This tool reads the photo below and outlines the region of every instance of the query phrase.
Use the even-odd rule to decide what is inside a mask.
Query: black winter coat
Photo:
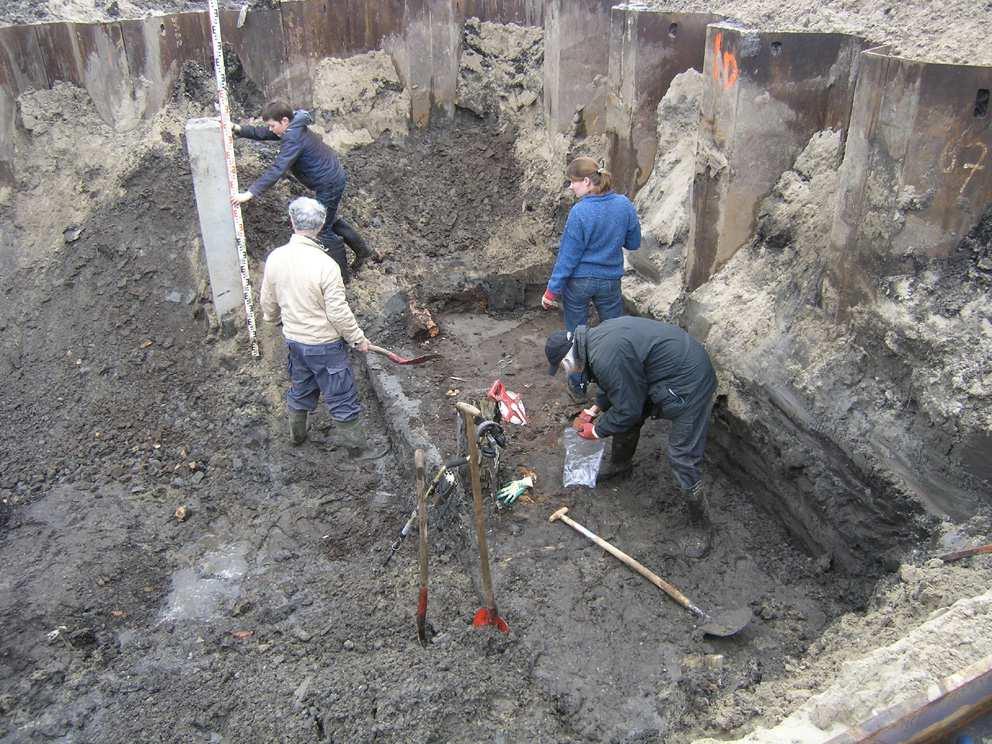
[[[680,328],[669,324],[644,318],[624,316],[602,322],[594,328],[578,326],[575,332],[576,361],[585,367],[587,376],[600,388],[597,404],[606,411],[596,420],[596,432],[601,438],[634,429],[649,415],[658,414],[668,419],[674,419],[704,396],[712,395],[716,382],[715,373],[704,347]]]
[[[306,187],[316,192],[338,188],[347,178],[336,153],[307,127],[313,122],[308,111],[295,111],[293,119],[281,139],[282,143],[276,160],[248,189],[256,198],[275,183],[289,171]],[[255,140],[279,140],[280,138],[264,126],[241,125],[239,136]]]

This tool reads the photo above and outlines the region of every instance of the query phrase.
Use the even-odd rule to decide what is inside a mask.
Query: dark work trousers
[[[312,345],[287,340],[288,353],[287,357],[288,371],[292,385],[287,395],[287,405],[292,410],[315,411],[321,393],[332,418],[337,421],[349,421],[357,418],[362,410],[353,373],[348,362],[348,351],[345,342],[341,340],[332,343]]]
[[[689,401],[673,417],[664,412],[663,417],[672,419],[667,455],[677,484],[684,491],[688,491],[699,482],[711,415],[717,383],[716,377],[711,368],[705,384],[701,386],[699,393]]]
[[[689,400],[666,406],[663,410],[662,417],[672,420],[667,453],[675,481],[682,491],[689,491],[701,478],[701,470],[717,383],[715,374],[710,367],[707,378],[700,386],[699,393]],[[646,416],[635,428],[638,433],[647,417],[648,410]],[[629,453],[623,453],[628,457],[633,457],[634,453],[632,448]],[[636,449],[636,438],[633,443]]]
[[[326,217],[324,225],[316,238],[323,245],[326,252],[336,261],[340,268],[343,281],[347,283],[350,277],[345,248],[345,244],[341,237],[332,229],[336,219],[336,212],[344,192],[347,182],[346,176],[338,183],[326,188],[322,188],[316,191],[315,198],[326,208]]]

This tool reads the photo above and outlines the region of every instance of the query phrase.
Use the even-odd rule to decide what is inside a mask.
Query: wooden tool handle
[[[425,461],[424,452],[420,449],[415,449],[416,490],[418,503],[419,531],[419,553],[421,590],[426,589],[428,581],[427,507],[424,471],[425,471]]]
[[[701,609],[694,604],[674,586],[663,579],[634,559],[570,518],[566,514],[567,508],[563,507],[550,516],[549,522],[561,520],[636,571],[654,584],[682,606],[702,618],[708,617]]]
[[[466,439],[468,440],[469,470],[473,496],[475,516],[475,525],[480,555],[480,564],[485,606],[492,612],[494,616],[498,615],[495,603],[485,530],[484,512],[482,499],[480,467],[478,444],[474,434],[475,430],[474,418],[481,415],[479,409],[467,403],[458,402],[455,407],[462,413],[465,423]]]
[[[475,425],[474,421],[470,421],[467,417],[471,416],[478,417],[482,416],[480,409],[468,403],[462,402],[456,402],[456,408],[466,416],[467,432],[474,432]],[[472,426],[469,428],[469,423]]]

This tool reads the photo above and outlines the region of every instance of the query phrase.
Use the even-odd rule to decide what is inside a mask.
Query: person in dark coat
[[[596,383],[599,392],[595,404],[578,415],[573,424],[584,439],[613,438],[610,461],[600,470],[599,481],[630,472],[644,421],[649,418],[665,418],[672,421],[667,453],[676,483],[684,494],[692,523],[706,533],[687,548],[687,553],[697,558],[709,551],[710,522],[708,505],[701,478],[701,469],[717,380],[708,355],[703,346],[680,328],[666,323],[638,317],[621,317],[604,321],[596,327],[578,326],[573,334],[560,330],[550,335],[545,348],[551,376],[561,367],[569,373],[584,371],[588,379]]]
[[[267,104],[260,115],[266,126],[233,125],[233,132],[240,137],[261,141],[278,140],[282,142],[278,156],[269,168],[244,191],[232,197],[232,203],[244,203],[259,196],[289,172],[305,187],[314,191],[316,200],[327,210],[327,221],[318,238],[325,250],[338,263],[345,283],[350,279],[344,244],[350,246],[357,256],[349,269],[354,274],[372,253],[365,242],[350,224],[335,215],[347,183],[347,176],[335,152],[307,127],[314,122],[307,111],[292,111],[287,103],[277,100]]]

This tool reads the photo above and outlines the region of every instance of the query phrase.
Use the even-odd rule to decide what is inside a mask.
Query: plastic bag
[[[563,487],[578,485],[595,487],[598,474],[605,449],[605,440],[589,440],[582,438],[574,428],[570,427],[564,430],[565,456],[563,474]]]

